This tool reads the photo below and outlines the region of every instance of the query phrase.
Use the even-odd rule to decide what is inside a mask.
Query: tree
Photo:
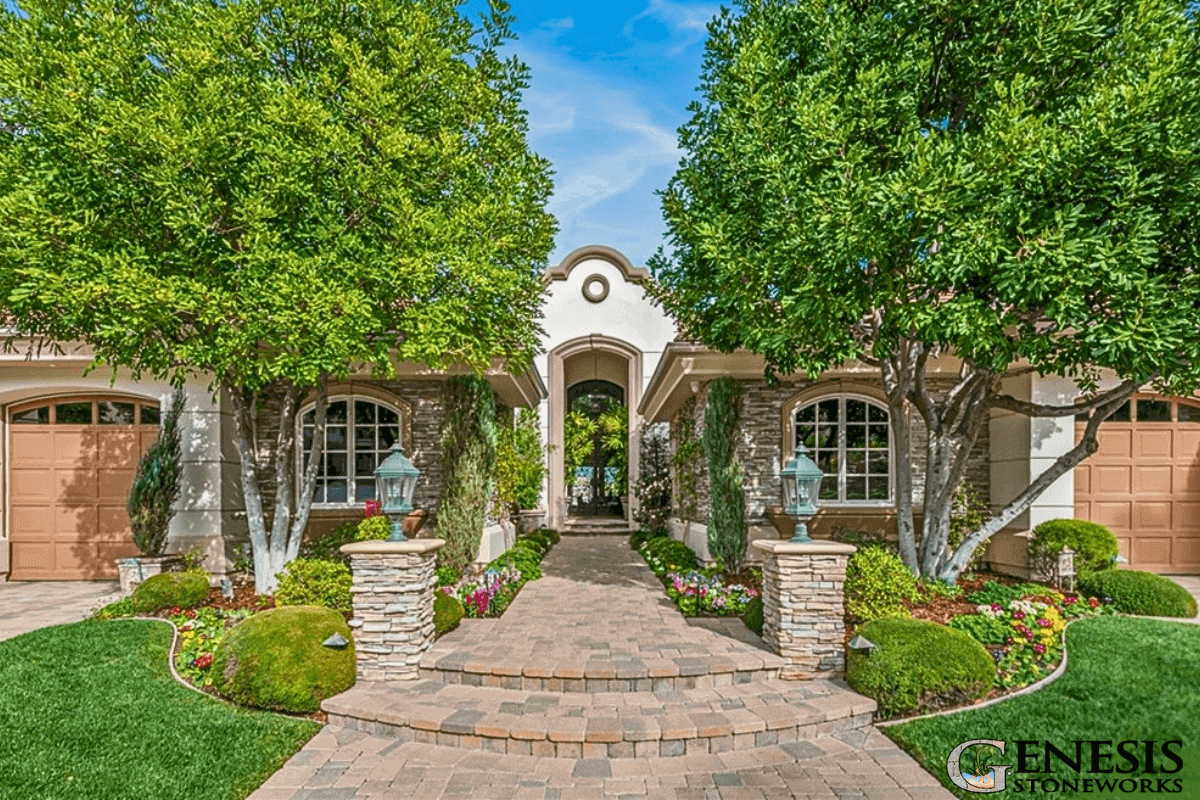
[[[134,543],[144,556],[157,557],[164,555],[170,524],[175,512],[175,506],[182,488],[182,436],[179,423],[186,402],[182,390],[175,390],[168,411],[162,418],[158,438],[149,446],[138,463],[127,500],[127,506]]]
[[[444,383],[442,394],[442,421],[439,446],[445,480],[439,504],[437,526],[439,536],[447,542],[439,555],[440,562],[461,574],[473,563],[479,551],[489,503],[495,487],[497,442],[495,398],[490,385],[477,375],[452,376]]]
[[[705,427],[701,440],[709,476],[710,511],[707,532],[708,550],[729,575],[739,571],[746,550],[747,538],[743,473],[737,454],[740,392],[735,381],[727,376],[716,379],[710,384],[705,412]]]
[[[888,398],[896,453],[895,486],[901,554],[912,571],[953,581],[979,546],[1023,512],[1049,485],[1096,450],[1099,425],[1143,384],[1170,393],[1190,392],[1198,385],[1200,168],[1200,63],[1195,13],[1184,0],[1009,3],[1002,0],[874,2],[744,0],[739,15],[725,10],[710,26],[700,102],[680,134],[685,157],[662,198],[672,247],[654,260],[660,300],[690,336],[724,352],[743,347],[764,355],[772,375],[802,370],[812,375],[855,358],[878,367]],[[951,501],[992,409],[1046,418],[1088,414],[1082,440],[949,551]],[[1008,394],[1004,379],[1030,372],[1073,378],[1084,394],[1078,405],[1039,405]],[[928,431],[922,531],[914,530],[910,408]],[[929,366],[949,356],[961,365],[952,386],[934,385]],[[1111,389],[1101,379],[1114,373],[1120,381]]]
[[[507,6],[497,0],[477,25],[459,15],[450,0],[241,0],[215,4],[189,0],[125,0],[104,7],[61,0],[22,0],[19,10],[0,11],[0,304],[21,331],[57,340],[83,340],[95,351],[95,363],[182,380],[189,372],[208,375],[232,406],[258,591],[273,591],[276,573],[297,554],[321,454],[328,382],[368,365],[376,377],[392,375],[397,361],[417,361],[436,369],[463,363],[479,371],[501,358],[516,370],[527,365],[536,346],[541,267],[553,242],[554,222],[544,209],[551,187],[547,162],[528,151],[521,97],[528,70],[497,50],[511,35]],[[275,500],[271,527],[265,523],[260,479],[264,472],[253,438],[255,408],[272,394],[282,398],[279,431],[268,458],[274,464]],[[318,395],[314,455],[299,482],[294,463],[295,416],[309,394]]]

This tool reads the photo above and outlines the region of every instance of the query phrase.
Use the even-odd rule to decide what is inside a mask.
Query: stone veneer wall
[[[351,558],[353,614],[350,624],[355,640],[358,679],[367,681],[414,680],[419,677],[419,660],[432,645],[435,631],[433,605],[437,552],[445,542],[439,538],[398,542],[359,542],[342,547]]]
[[[782,487],[780,482],[783,406],[799,392],[817,383],[811,381],[783,382],[771,387],[764,381],[744,381],[737,381],[742,391],[740,416],[741,438],[737,452],[743,468],[746,497],[746,517],[748,526],[771,527],[765,513],[768,508],[782,505]],[[973,450],[968,467],[967,478],[979,491],[985,504],[989,501],[990,474],[989,459],[990,446],[989,427],[985,423]],[[913,497],[919,511],[923,503],[927,432],[919,415],[914,410],[912,435]],[[707,471],[702,460],[697,493],[697,513],[687,521],[707,524],[710,506]],[[693,415],[697,437],[703,435],[708,387],[705,383],[697,394]],[[671,419],[672,454],[676,445],[681,415],[686,412],[686,406]],[[946,381],[930,381],[934,391],[948,391],[951,384]],[[675,515],[683,520],[678,504],[677,479],[674,483]],[[881,514],[877,509],[863,508],[862,515]],[[830,394],[838,393],[838,383],[829,381]]]
[[[355,383],[379,388],[409,403],[412,409],[411,430],[412,443],[405,442],[407,455],[421,472],[414,494],[414,506],[431,512],[423,533],[436,527],[437,506],[444,482],[439,445],[442,414],[442,382],[438,380],[391,381],[387,380],[356,380]],[[260,482],[265,512],[270,516],[274,506],[274,475],[272,453],[280,417],[280,396],[276,395],[260,407],[256,421],[258,454],[260,461]],[[357,506],[342,512],[315,510],[311,516],[308,530],[331,528],[340,518],[361,518],[361,509]]]
[[[755,541],[755,548],[763,553],[763,594],[764,608],[763,641],[785,660],[779,676],[784,679],[826,678],[844,674],[845,666],[844,584],[847,560],[855,550],[853,546],[830,542],[818,542],[800,545],[776,541]]]

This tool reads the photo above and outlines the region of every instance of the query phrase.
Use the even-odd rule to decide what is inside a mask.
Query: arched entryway
[[[612,337],[592,335],[569,341],[553,349],[549,356],[549,522],[552,527],[561,528],[572,518],[605,518],[624,521],[627,527],[633,523],[634,501],[629,496],[623,476],[636,476],[639,464],[640,420],[636,412],[642,390],[642,352],[633,345]],[[567,450],[567,416],[573,411],[590,420],[619,416],[624,424],[625,453],[617,455],[612,446],[606,446],[598,424],[585,453],[581,454],[578,440],[570,455]],[[614,427],[610,424],[605,429],[611,438]]]
[[[565,445],[564,484],[568,492],[567,513],[571,516],[594,517],[623,515],[627,495],[628,415],[624,388],[613,382],[601,379],[589,379],[571,384],[567,390],[567,402],[564,430]]]

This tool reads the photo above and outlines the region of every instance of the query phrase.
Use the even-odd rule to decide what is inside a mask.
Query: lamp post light
[[[377,495],[381,506],[381,510],[391,521],[391,530],[387,540],[395,542],[404,541],[403,520],[406,515],[413,510],[412,500],[417,479],[421,473],[405,455],[401,445],[396,442],[391,452],[375,470]]]
[[[807,454],[807,450],[802,444],[798,444],[793,455],[787,462],[781,471],[784,499],[784,513],[796,520],[795,533],[790,543],[808,543],[812,541],[808,533],[806,524],[817,512],[816,504],[823,473]]]
[[[1074,562],[1075,551],[1067,547],[1063,547],[1057,557],[1056,571],[1057,583],[1060,588],[1069,587],[1073,589],[1074,585],[1074,577],[1076,573]]]

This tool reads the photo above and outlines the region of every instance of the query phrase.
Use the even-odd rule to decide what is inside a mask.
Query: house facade
[[[549,526],[561,529],[597,521],[617,530],[633,528],[636,502],[620,489],[620,472],[637,479],[644,436],[654,425],[670,428],[672,447],[701,434],[710,383],[718,377],[732,376],[741,391],[739,459],[743,465],[749,538],[787,536],[791,523],[775,512],[782,503],[779,470],[798,440],[807,444],[825,473],[819,514],[809,528],[822,537],[839,527],[895,533],[895,464],[888,409],[876,369],[853,362],[819,376],[791,375],[766,383],[762,359],[751,353],[722,354],[678,339],[674,323],[644,293],[650,274],[607,246],[580,247],[546,272],[542,351],[529,370],[514,375],[498,364],[485,375],[503,408],[538,407],[547,451],[547,475],[543,496]],[[58,354],[19,345],[0,359],[0,575],[12,580],[99,579],[115,575],[114,559],[134,553],[123,506],[137,459],[154,436],[171,388],[163,382],[134,378],[121,371],[84,373],[91,359],[85,348],[67,345]],[[987,558],[999,570],[1025,575],[1024,534],[1043,520],[1065,517],[1089,518],[1112,528],[1131,566],[1167,573],[1200,572],[1200,400],[1143,394],[1102,426],[1099,452],[1044,493],[1021,519],[991,542]],[[365,372],[331,388],[326,449],[308,530],[314,535],[362,514],[363,501],[374,498],[374,468],[395,441],[400,441],[421,472],[414,503],[430,512],[428,533],[435,532],[443,475],[438,445],[444,373],[402,363],[395,379],[374,381]],[[183,429],[184,489],[170,533],[170,550],[203,549],[213,572],[223,573],[247,539],[230,408],[200,375],[187,383]],[[1037,419],[995,411],[971,456],[968,479],[984,501],[1000,507],[1076,442],[1074,418]],[[673,534],[706,556],[707,470],[693,463],[691,475],[675,475]],[[1009,381],[1008,393],[1034,402],[1068,404],[1078,395],[1070,381],[1027,374]],[[278,428],[278,408],[267,402],[256,416],[256,438],[265,463]],[[296,462],[303,464],[311,434],[310,397],[298,420]],[[924,432],[914,418],[914,497],[919,512]],[[949,358],[933,366],[933,387],[952,381],[957,365]]]

